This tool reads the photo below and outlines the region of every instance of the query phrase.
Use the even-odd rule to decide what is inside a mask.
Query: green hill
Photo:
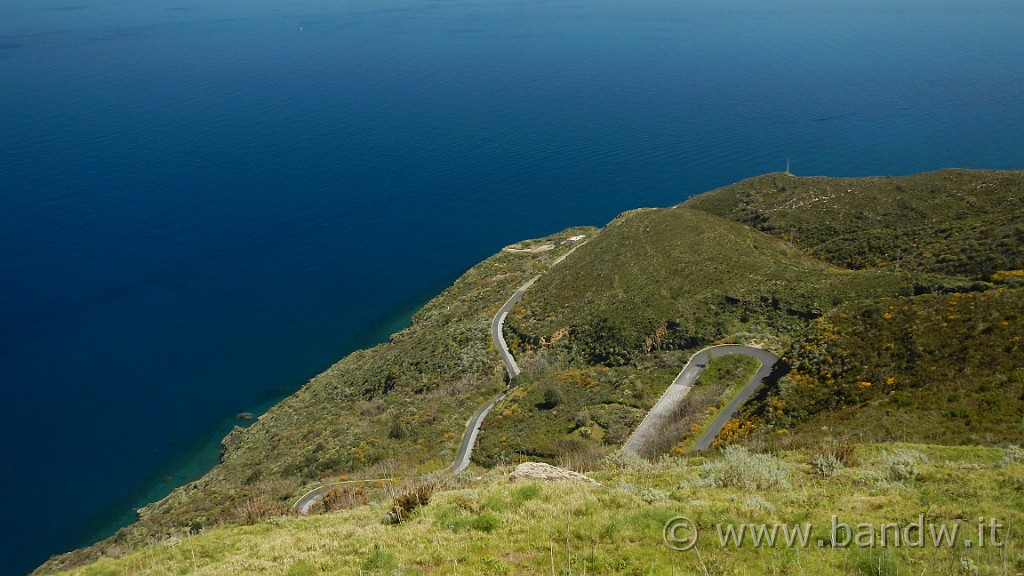
[[[679,558],[646,539],[670,511],[707,499],[702,518],[817,518],[816,496],[834,501],[852,490],[866,502],[881,498],[871,517],[985,513],[1020,485],[1019,466],[1007,477],[985,471],[985,497],[968,511],[958,496],[941,493],[942,479],[963,483],[972,465],[988,471],[997,452],[989,449],[915,448],[929,453],[926,477],[937,482],[901,505],[904,488],[871,480],[885,477],[880,447],[855,448],[875,464],[798,499],[787,491],[764,491],[766,507],[729,513],[736,492],[699,493],[678,483],[693,481],[704,461],[699,455],[626,472],[606,459],[625,440],[693,352],[712,343],[739,342],[765,347],[785,358],[774,379],[727,427],[720,440],[784,453],[790,463],[807,462],[836,442],[912,442],[1001,446],[1024,439],[1024,358],[1020,343],[1024,314],[1024,173],[956,170],[898,178],[832,179],[769,174],[695,197],[673,208],[628,211],[600,230],[574,229],[509,248],[475,266],[415,315],[411,326],[381,345],[344,358],[256,421],[226,438],[223,462],[204,477],[141,511],[139,522],[98,545],[53,559],[40,573],[89,564],[106,555],[127,558],[91,564],[81,573],[269,571],[273,573],[372,572],[395,566],[408,573],[543,571],[549,536],[539,537],[540,521],[522,517],[539,504],[492,479],[443,497],[406,526],[393,529],[402,545],[375,548],[352,527],[388,511],[390,485],[354,488],[338,494],[332,508],[355,508],[335,519],[281,520],[297,497],[322,483],[348,478],[444,476],[438,472],[452,461],[469,416],[505,385],[501,361],[488,333],[492,316],[521,284],[541,276],[509,315],[504,333],[524,373],[484,423],[474,455],[475,471],[531,458],[596,472],[602,483],[634,487],[610,492],[538,488],[543,504],[589,520],[569,538],[591,548],[591,570],[602,573],[666,573]],[[792,556],[733,551],[702,565],[686,560],[684,572],[787,573],[896,573],[855,567],[888,565],[889,558],[850,551],[795,564]],[[739,360],[716,359],[695,388],[657,449],[678,454],[753,369]],[[636,525],[619,534],[602,518],[636,517]],[[318,548],[314,538],[354,537],[352,545]],[[903,567],[938,558],[900,555],[892,561]],[[502,547],[493,541],[504,530],[524,540]],[[578,249],[556,267],[550,266],[577,245]],[[371,521],[373,536],[389,529]],[[961,555],[941,560],[956,567]],[[958,462],[948,472],[942,459]],[[567,240],[585,234],[585,244]]]
[[[90,576],[133,574],[234,576],[238,574],[309,576],[324,574],[614,574],[637,575],[713,574],[803,574],[857,576],[912,574],[962,575],[1019,574],[1024,568],[1024,548],[1018,528],[1024,521],[1024,455],[1019,450],[915,445],[865,445],[857,447],[846,465],[826,467],[814,451],[791,451],[759,456],[740,449],[710,458],[666,459],[654,464],[622,457],[609,458],[592,474],[601,486],[572,483],[509,483],[506,468],[491,469],[478,479],[466,478],[435,488],[428,502],[414,510],[399,524],[382,524],[393,500],[383,499],[328,515],[278,519],[258,525],[213,528],[198,534],[183,534],[115,559],[105,559],[67,574]],[[691,519],[699,529],[695,548],[685,551],[671,550],[665,543],[665,524],[679,515]],[[805,540],[794,535],[787,546],[783,529],[777,528],[774,544],[755,546],[749,526],[800,528]],[[676,530],[676,540],[689,539],[690,530]],[[743,545],[735,545],[735,533],[745,529]],[[987,541],[978,546],[979,523]],[[731,527],[733,539],[719,539]]]
[[[779,385],[749,405],[743,418],[745,432],[752,432],[755,438],[809,445],[823,438],[836,437],[859,442],[907,441],[952,444],[982,444],[1021,443],[1024,432],[1024,289],[999,288],[981,292],[855,302],[828,313],[788,349],[785,360],[792,368]]]
[[[946,170],[903,177],[843,178],[799,178],[784,174],[769,174],[689,199],[684,205],[739,222],[788,241],[812,255],[840,267],[854,269],[881,268],[904,271],[929,272],[986,280],[996,271],[1024,269],[1024,182],[1019,171]]]

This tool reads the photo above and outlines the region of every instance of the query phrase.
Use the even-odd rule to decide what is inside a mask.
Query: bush
[[[649,472],[652,468],[652,464],[648,461],[636,454],[627,450],[619,449],[605,457],[603,461],[605,466],[610,468],[632,473],[641,472]]]
[[[817,447],[811,457],[812,460],[817,457],[822,456],[830,456],[838,460],[843,467],[851,467],[856,464],[855,451],[855,445],[844,443],[830,443],[824,444]]]
[[[388,436],[390,439],[401,440],[406,438],[408,434],[405,428],[399,419],[396,417],[393,421],[389,429]]]
[[[397,524],[406,521],[417,508],[427,505],[429,502],[434,490],[434,485],[429,483],[418,483],[407,487],[399,493],[393,495],[393,502],[392,509],[385,518],[384,522],[390,524]]]
[[[1024,462],[1024,450],[1022,450],[1020,446],[1014,445],[1009,445],[1005,450],[1002,459],[997,463],[996,467],[1004,467],[1016,462]]]
[[[817,454],[811,457],[810,464],[817,474],[825,478],[830,478],[836,475],[844,467],[841,460],[831,454]]]
[[[790,487],[791,466],[772,455],[751,453],[745,447],[733,445],[724,449],[722,459],[704,464],[700,474],[701,479],[696,484],[705,486],[732,487],[746,490],[763,489],[786,489]]]
[[[563,400],[562,395],[558,388],[553,386],[548,386],[543,390],[542,403],[538,406],[545,409],[551,409],[557,407]]]
[[[258,493],[240,502],[236,507],[235,514],[237,522],[242,525],[251,525],[261,523],[271,518],[293,514],[291,508],[279,501],[275,500],[266,493]]]
[[[923,454],[911,450],[899,449],[892,452],[884,452],[882,455],[882,461],[888,481],[899,482],[906,480],[912,480],[916,478],[918,474],[917,465],[924,460]]]
[[[598,469],[603,459],[609,450],[606,447],[593,444],[585,444],[574,450],[560,454],[557,461],[557,466],[582,473],[591,472]]]
[[[670,492],[649,486],[640,488],[635,485],[624,482],[619,482],[615,485],[617,489],[642,499],[645,503],[650,504],[660,501],[670,500],[672,495]]]
[[[369,496],[363,487],[346,485],[341,487],[335,488],[326,493],[320,502],[316,504],[311,508],[311,512],[317,514],[349,509],[364,505],[369,502]]]

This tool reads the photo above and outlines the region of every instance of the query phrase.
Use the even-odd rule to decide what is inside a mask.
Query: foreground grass
[[[382,524],[390,502],[377,502],[340,513],[306,518],[283,518],[255,526],[214,528],[192,536],[184,535],[116,559],[104,559],[66,574],[92,575],[135,574],[531,574],[1014,574],[1024,570],[1024,550],[1018,528],[1024,520],[1024,463],[1020,452],[993,448],[910,445],[859,445],[851,465],[826,478],[807,463],[812,453],[797,451],[762,457],[739,453],[739,471],[754,483],[736,486],[722,457],[665,460],[655,465],[621,456],[610,458],[594,476],[602,486],[571,484],[509,484],[504,468],[434,494],[430,503],[401,525]],[[842,522],[905,525],[919,521],[961,526],[962,533],[954,546],[914,548],[903,546],[833,548],[827,544],[833,514]],[[722,546],[714,525],[760,523],[813,524],[809,547]],[[673,552],[663,543],[664,522],[680,514],[693,519],[702,531],[695,550]],[[1006,527],[996,532],[1004,547],[976,546],[978,517],[995,519]],[[759,483],[766,462],[777,471],[776,482]]]

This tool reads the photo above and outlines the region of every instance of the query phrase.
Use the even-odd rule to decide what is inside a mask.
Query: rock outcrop
[[[600,485],[596,481],[582,474],[572,471],[550,465],[545,463],[533,462],[520,463],[510,474],[508,479],[512,482],[523,481],[542,481],[546,482],[567,481],[577,481],[595,485]]]

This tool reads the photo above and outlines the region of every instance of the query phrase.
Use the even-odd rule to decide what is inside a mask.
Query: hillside
[[[620,455],[608,459],[591,475],[602,484],[508,482],[508,468],[492,469],[478,479],[462,478],[436,488],[426,504],[415,509],[400,524],[384,524],[393,500],[383,499],[329,515],[279,519],[260,525],[211,529],[195,535],[183,534],[161,544],[65,573],[86,576],[128,574],[233,576],[240,573],[292,576],[326,574],[730,574],[756,576],[765,574],[886,575],[927,573],[940,575],[1009,574],[1024,572],[1024,548],[1017,528],[1024,520],[1024,455],[1018,450],[918,445],[862,445],[849,455],[848,464],[824,468],[813,451],[788,451],[773,455],[755,455],[739,449],[710,458],[666,459],[654,464]],[[789,547],[780,528],[774,545],[755,546],[748,531],[741,547],[718,532],[762,523],[801,528],[806,546],[796,536]],[[694,520],[700,532],[694,550],[675,551],[664,540],[665,524],[678,515]],[[851,525],[851,532],[836,529],[836,546],[832,545],[833,514],[837,525]],[[985,546],[977,546],[979,517],[985,533]],[[941,536],[941,529],[958,531],[951,544]],[[677,541],[688,541],[690,530],[677,530]],[[875,530],[874,547],[868,547],[868,526]],[[918,538],[918,522],[923,532],[920,546],[914,546]],[[991,520],[998,525],[991,539]]]
[[[807,445],[832,436],[858,442],[908,441],[953,444],[983,444],[1020,443],[1024,436],[1024,289],[1002,287],[980,292],[858,302],[838,308],[821,319],[788,349],[786,359],[792,369],[778,386],[747,406],[742,433],[751,433],[758,438]]]
[[[1024,257],[1024,178],[1020,172],[985,172],[956,170],[898,178],[832,179],[770,174],[697,196],[673,208],[633,210],[620,216],[562,266],[541,278],[511,314],[506,331],[527,370],[507,407],[486,423],[478,458],[487,465],[507,461],[517,453],[569,463],[588,461],[621,443],[692,352],[706,345],[733,341],[764,346],[798,364],[822,347],[815,332],[830,315],[841,315],[845,323],[880,306],[917,311],[859,329],[834,346],[857,358],[840,367],[840,354],[815,360],[819,368],[794,387],[792,375],[782,379],[780,392],[765,391],[724,434],[743,437],[758,429],[757,439],[790,442],[827,424],[864,441],[897,439],[995,444],[1020,438],[1022,405],[1015,371],[1024,369],[1023,355],[1011,340],[1021,327],[1017,287],[1024,281],[1015,271]],[[947,301],[1000,304],[944,322]],[[955,382],[958,400],[936,408],[934,388]],[[566,398],[562,407],[546,406],[537,399],[553,386]],[[916,363],[921,355],[929,355],[932,371],[923,374]],[[886,233],[906,250],[875,242]],[[982,411],[980,396],[1000,409]],[[895,393],[885,402],[869,401],[881,394]],[[964,353],[974,359],[970,365],[957,361]],[[870,391],[857,383],[873,381]],[[914,425],[919,417],[932,424]]]
[[[415,314],[410,327],[392,336],[389,342],[351,354],[309,382],[295,394],[281,402],[246,429],[238,428],[225,439],[221,464],[202,477],[138,512],[139,521],[97,545],[56,557],[36,571],[43,573],[88,562],[103,555],[117,555],[147,542],[226,523],[248,522],[288,512],[296,498],[321,483],[343,479],[415,474],[441,470],[453,461],[467,418],[505,385],[500,361],[487,331],[492,316],[518,285],[541,272],[573,246],[564,239],[596,232],[589,228],[572,228],[551,237],[522,242],[477,264]]]
[[[914,272],[930,272],[987,281],[996,271],[1024,269],[1024,180],[1018,171],[944,170],[904,177],[842,178],[799,178],[784,174],[769,174],[689,199],[683,205],[743,223],[757,230],[788,241],[813,256],[841,267],[855,270],[877,268]]]
[[[791,451],[790,461],[806,461],[817,447],[835,442],[893,442],[1003,446],[1024,439],[1024,356],[1020,343],[1024,314],[1024,173],[956,170],[899,178],[831,179],[769,174],[698,196],[672,208],[635,210],[622,214],[603,229],[577,228],[513,246],[478,264],[416,314],[410,327],[381,345],[343,359],[255,422],[225,438],[224,461],[207,475],[140,512],[140,521],[101,544],[51,560],[39,573],[82,565],[168,539],[239,538],[229,549],[210,550],[211,569],[261,535],[282,536],[272,526],[335,533],[328,520],[278,520],[298,497],[323,483],[352,478],[440,477],[454,456],[470,415],[506,385],[501,361],[488,333],[491,319],[506,300],[529,279],[538,277],[509,315],[503,332],[523,372],[483,424],[473,456],[477,471],[530,459],[544,460],[655,491],[677,506],[700,497],[672,487],[704,460],[672,460],[651,477],[636,470],[624,481],[605,459],[622,444],[697,348],[732,341],[766,348],[784,358],[773,380],[722,433],[721,443],[738,440],[758,450]],[[714,359],[653,451],[686,456],[688,443],[754,369],[742,360]],[[319,560],[295,569],[272,560],[271,571],[305,573],[358,558],[430,573],[449,565],[410,539],[410,550],[353,550],[347,559]],[[437,520],[456,509],[421,521],[427,525],[458,524],[446,544],[467,550],[490,541],[473,526],[494,524],[494,519]],[[329,509],[352,507],[379,517],[388,486],[346,490]],[[501,526],[530,531],[508,502],[517,498],[495,480],[479,490],[491,490],[506,508],[492,511]],[[647,541],[632,540],[603,572],[624,572],[652,548]],[[496,557],[512,574],[539,561],[530,553],[523,559]],[[811,512],[806,500],[775,506],[795,518]],[[629,508],[631,500],[594,493],[586,501]],[[483,561],[468,552],[436,552],[474,566]],[[474,495],[464,508],[477,517],[490,506]],[[850,476],[830,498],[853,486],[865,487],[864,499],[878,495]],[[990,461],[996,452],[977,447],[970,457]],[[593,541],[595,548],[616,539],[611,533]],[[760,562],[751,554],[722,561]],[[218,532],[217,525],[259,525]],[[662,572],[671,555],[653,560]],[[942,506],[953,505],[936,494],[927,496]]]

